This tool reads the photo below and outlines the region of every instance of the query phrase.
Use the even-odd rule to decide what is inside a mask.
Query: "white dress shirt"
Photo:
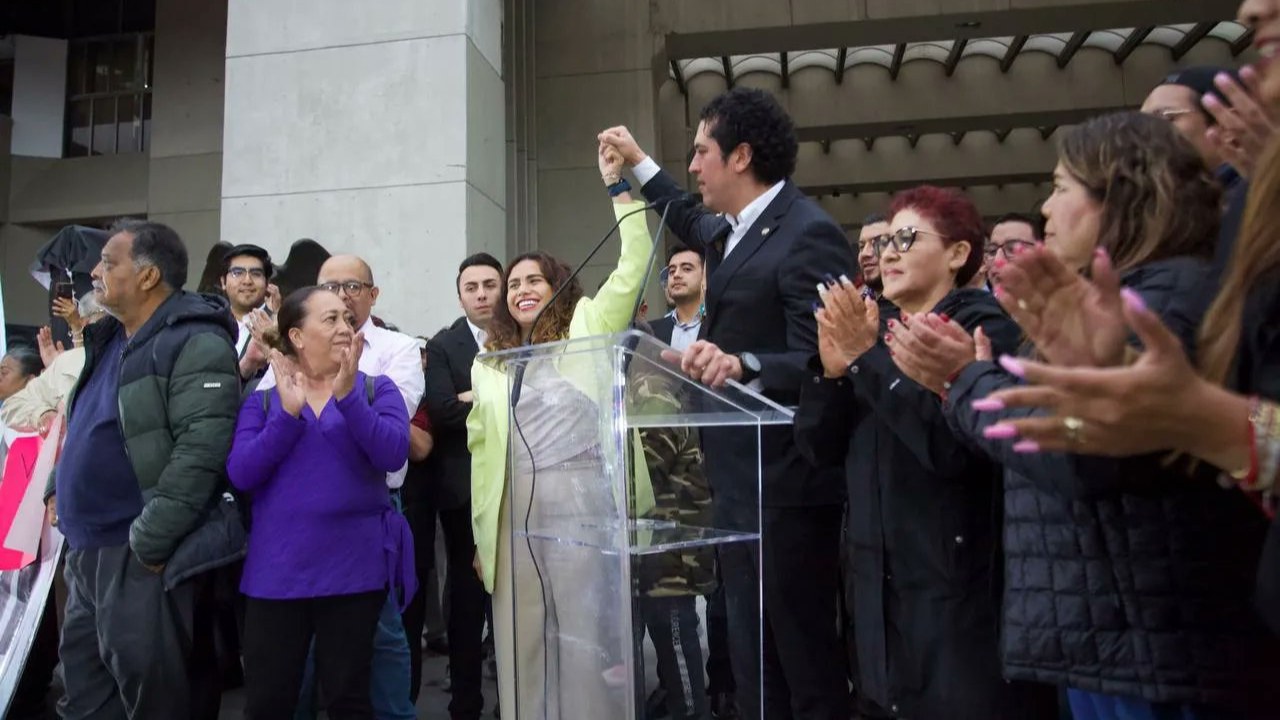
[[[750,203],[736,216],[726,214],[722,215],[730,224],[732,231],[726,240],[724,254],[724,258],[728,256],[736,246],[745,236],[755,222],[771,202],[778,196],[785,184],[785,180],[776,183]],[[651,157],[647,157],[633,168],[633,173],[642,188],[660,172],[660,166]]]
[[[369,319],[358,331],[364,333],[365,347],[358,366],[359,370],[369,376],[386,376],[394,382],[404,399],[407,411],[406,422],[415,414],[425,390],[425,379],[417,342],[412,336],[378,327]],[[407,469],[407,462],[399,470],[387,475],[387,486],[392,489],[399,489],[403,484]],[[257,387],[260,391],[275,386],[273,371],[269,368]],[[365,392],[362,387],[354,391]]]
[[[476,342],[477,346],[481,352],[485,352],[485,343],[487,340],[487,331],[474,324],[467,318],[466,322]]]
[[[251,339],[251,331],[248,322],[249,313],[237,321],[238,329],[238,334],[235,347],[237,358],[243,358],[248,341]]]

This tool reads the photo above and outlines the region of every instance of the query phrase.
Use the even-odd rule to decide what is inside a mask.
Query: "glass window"
[[[156,0],[66,0],[72,12],[73,35],[69,45],[65,144],[68,157],[147,151],[149,144],[152,64]]]
[[[67,157],[84,157],[90,154],[92,127],[91,111],[92,101],[88,99],[70,102],[67,118],[68,133],[67,152]]]
[[[97,155],[116,154],[116,96],[108,96],[93,100],[92,110],[93,114],[93,131],[92,154]]]

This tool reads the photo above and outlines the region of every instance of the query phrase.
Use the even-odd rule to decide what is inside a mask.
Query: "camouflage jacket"
[[[704,468],[699,436],[695,430],[685,427],[660,427],[641,430],[640,435],[655,500],[655,509],[645,514],[644,519],[672,522],[687,526],[711,527],[711,492]],[[716,583],[714,550],[710,547],[639,556],[636,576],[636,594],[654,597],[705,595],[715,590]],[[675,398],[659,389],[663,383],[640,380],[633,389],[642,397],[632,399],[652,407],[656,404],[678,407]]]

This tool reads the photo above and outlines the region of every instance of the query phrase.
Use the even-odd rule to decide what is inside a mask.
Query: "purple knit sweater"
[[[404,589],[406,602],[415,588],[412,538],[403,516],[392,507],[384,476],[402,467],[408,455],[409,421],[402,397],[391,379],[377,376],[372,404],[368,400],[363,372],[358,374],[351,392],[339,401],[331,398],[318,417],[307,405],[296,419],[283,410],[278,393],[270,389],[270,409],[264,413],[262,392],[254,392],[242,405],[227,466],[231,484],[250,495],[252,519],[241,589],[249,597],[268,599],[295,599],[367,592],[388,587]]]

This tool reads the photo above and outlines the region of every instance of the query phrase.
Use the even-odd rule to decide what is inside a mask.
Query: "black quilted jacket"
[[[1245,710],[1249,717],[1272,717],[1280,708],[1275,699],[1280,673],[1280,648],[1251,607],[1257,562],[1267,524],[1261,511],[1240,492],[1220,487],[1208,469],[1193,477],[1182,467],[1167,467],[1156,457],[1117,460],[1060,454],[1019,455],[1012,452],[1009,443],[984,440],[981,431],[1003,417],[1026,416],[1026,411],[975,414],[969,403],[1017,381],[992,363],[975,363],[965,370],[951,390],[948,418],[955,430],[1005,466],[1004,497],[1005,588],[1000,640],[1005,677],[1050,683],[1098,693],[1138,697],[1154,702],[1188,703]],[[1196,262],[1176,259],[1146,266],[1124,278],[1159,313],[1175,298],[1195,288],[1204,268]]]

